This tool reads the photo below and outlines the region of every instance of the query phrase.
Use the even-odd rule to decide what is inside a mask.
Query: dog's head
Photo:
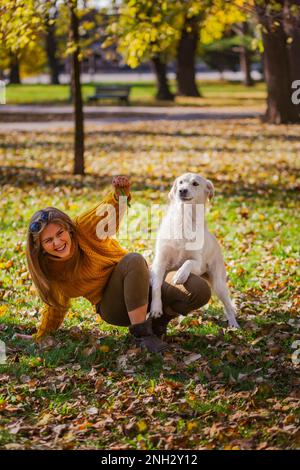
[[[186,173],[176,179],[169,193],[169,199],[172,201],[187,203],[192,204],[204,204],[208,198],[211,199],[214,195],[214,187],[212,182],[194,173]]]

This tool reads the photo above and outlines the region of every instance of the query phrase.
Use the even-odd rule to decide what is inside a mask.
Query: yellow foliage
[[[197,430],[198,426],[198,423],[195,421],[191,421],[187,423],[187,430],[188,432],[192,432],[196,430]]]
[[[136,423],[136,426],[139,432],[143,433],[143,432],[147,431],[148,427],[148,426],[145,420],[141,420]]]
[[[204,22],[204,26],[201,30],[200,39],[203,44],[208,44],[216,40],[221,39],[225,30],[231,25],[235,23],[242,22],[246,20],[246,13],[239,8],[244,1],[234,1],[229,4],[222,1],[222,0],[214,1],[212,6],[209,10],[207,14],[206,18]]]
[[[7,305],[1,305],[0,308],[0,316],[6,314],[8,310],[8,309]]]

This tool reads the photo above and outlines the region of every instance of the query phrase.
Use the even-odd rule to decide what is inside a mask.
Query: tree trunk
[[[251,75],[251,55],[249,51],[245,45],[242,45],[241,48],[239,56],[240,56],[240,66],[241,70],[243,73],[244,77],[243,81],[244,85],[248,87],[253,86],[253,81]],[[244,22],[241,27],[241,34],[244,38],[248,33],[248,26],[246,22]]]
[[[199,18],[192,18],[186,20],[185,24],[182,31],[177,53],[177,94],[183,96],[197,97],[201,96],[196,84],[195,63],[199,33]]]
[[[264,52],[262,51],[260,55],[260,62],[262,69],[261,73],[262,75],[262,81],[266,82],[265,77],[264,61]]]
[[[277,124],[290,122],[291,118],[291,98],[289,90],[290,81],[288,75],[288,60],[285,42],[285,37],[279,28],[276,32],[270,33],[263,33],[264,55],[264,61],[265,75],[268,93],[267,98],[267,109],[265,119],[267,122]]]
[[[251,75],[251,65],[250,56],[249,52],[245,46],[242,46],[240,53],[240,66],[241,70],[243,73],[243,81],[244,85],[248,87],[253,86],[253,81]]]
[[[293,122],[299,122],[299,116],[295,105],[293,105],[291,98],[292,93],[291,88],[291,70],[287,47],[287,38],[284,31],[282,18],[283,10],[277,16],[275,23],[274,18],[269,15],[265,5],[262,7],[256,7],[261,24],[264,26],[262,36],[264,48],[264,64],[265,76],[267,87],[267,109],[265,117],[265,122],[277,124]],[[283,7],[283,1],[281,3]]]
[[[286,0],[284,7],[284,29],[289,40],[287,44],[288,55],[290,66],[290,75],[291,81],[298,80],[300,79],[300,0]],[[298,13],[294,12],[293,14],[293,8],[299,8]]]
[[[293,82],[300,79],[300,0],[285,0],[284,11],[284,27],[286,34],[288,38],[287,45],[287,49],[288,57],[290,68],[290,92],[292,93],[294,89],[292,86]],[[295,110],[298,118],[296,122],[300,122],[300,105],[293,104],[293,107]]]
[[[174,99],[174,95],[170,90],[168,81],[167,76],[166,68],[166,64],[162,61],[161,60],[159,56],[156,56],[152,58],[153,69],[154,69],[156,75],[157,87],[156,99],[160,100],[164,100],[173,101]]]
[[[84,175],[84,127],[83,106],[80,80],[79,41],[79,20],[76,13],[77,4],[77,0],[74,1],[70,0],[69,4],[71,17],[70,38],[73,44],[76,46],[74,51],[71,56],[71,80],[72,94],[74,109],[74,122],[75,126],[74,143],[74,174]]]
[[[59,84],[59,62],[56,56],[57,49],[57,45],[55,35],[55,24],[50,24],[47,21],[46,28],[46,49],[48,60],[48,62],[50,69],[51,84]]]
[[[20,75],[19,61],[18,58],[16,56],[12,56],[10,66],[9,79],[9,83],[12,84],[21,84]]]

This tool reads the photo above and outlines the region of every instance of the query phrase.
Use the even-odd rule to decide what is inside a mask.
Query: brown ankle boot
[[[180,315],[179,314],[167,307],[163,309],[163,314],[161,317],[152,319],[152,329],[154,334],[159,338],[161,338],[167,334],[167,326],[170,321],[174,318],[178,317]]]
[[[148,318],[144,323],[136,324],[129,326],[129,331],[135,338],[136,343],[142,348],[146,349],[151,352],[158,353],[166,351],[170,347],[153,333],[152,326],[152,319]]]

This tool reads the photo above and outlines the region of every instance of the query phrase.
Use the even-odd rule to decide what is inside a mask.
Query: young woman
[[[162,299],[164,307],[164,316],[154,320],[146,317],[151,301],[151,294],[149,286],[149,269],[142,255],[135,253],[129,253],[121,247],[117,240],[111,237],[118,228],[122,215],[119,203],[119,197],[124,194],[131,200],[129,179],[125,176],[116,176],[112,180],[113,189],[101,203],[73,220],[65,213],[51,206],[38,211],[31,218],[28,231],[26,255],[31,276],[41,298],[46,304],[42,311],[42,317],[37,333],[33,335],[17,335],[23,338],[39,341],[47,334],[56,331],[62,323],[67,312],[70,299],[82,296],[90,301],[104,320],[113,325],[128,326],[138,345],[153,352],[162,352],[168,348],[167,344],[159,338],[166,332],[167,323],[175,316],[185,314],[205,304],[210,298],[210,288],[204,279],[191,275],[183,287],[174,286],[166,279],[162,289]],[[112,214],[116,220],[111,220]],[[102,233],[110,235],[105,237]]]

